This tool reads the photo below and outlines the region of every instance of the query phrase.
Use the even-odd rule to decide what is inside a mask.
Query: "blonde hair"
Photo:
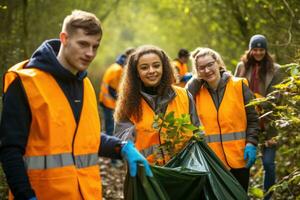
[[[209,48],[199,47],[192,51],[191,53],[190,60],[191,58],[193,69],[193,73],[196,74],[197,74],[197,70],[196,68],[197,64],[197,60],[199,57],[210,56],[217,62],[219,66],[220,72],[225,71],[226,71],[226,67],[222,58],[219,53]]]

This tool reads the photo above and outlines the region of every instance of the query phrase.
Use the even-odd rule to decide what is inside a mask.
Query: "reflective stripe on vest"
[[[235,133],[220,134],[222,135],[218,134],[213,134],[205,136],[205,139],[207,143],[219,142],[224,141],[222,142],[237,140],[245,139],[246,137],[246,133],[244,132],[233,132]],[[222,137],[222,141],[221,139]]]
[[[67,166],[74,165],[73,157],[71,153],[63,153],[65,154],[60,154],[44,156],[36,156],[24,157],[24,161],[27,169],[29,170],[36,169],[48,169]],[[82,168],[92,166],[97,164],[98,159],[98,155],[96,153],[94,154],[81,155],[75,156],[76,169],[77,168]]]

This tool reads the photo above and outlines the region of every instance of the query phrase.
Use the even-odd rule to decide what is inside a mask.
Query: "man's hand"
[[[244,151],[244,159],[246,160],[248,159],[246,166],[246,168],[249,168],[255,163],[256,159],[256,153],[257,149],[256,146],[252,145],[254,144],[248,143],[247,144]]]
[[[139,151],[135,148],[133,143],[131,142],[133,141],[129,141],[122,147],[121,152],[122,155],[128,163],[129,167],[129,172],[132,177],[136,176],[137,172],[137,167],[138,163],[140,163],[144,165],[146,173],[147,176],[152,177],[153,175],[149,165],[147,161],[143,155],[139,153]]]

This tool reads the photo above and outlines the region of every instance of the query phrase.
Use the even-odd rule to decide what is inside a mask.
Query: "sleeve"
[[[246,140],[247,144],[248,142],[253,144],[256,145],[258,144],[258,135],[260,131],[259,124],[259,117],[257,112],[256,111],[254,106],[247,106],[246,108],[245,106],[247,121]],[[247,105],[254,97],[253,93],[251,91],[245,83],[242,84],[243,89],[244,103],[244,105]]]
[[[135,140],[136,132],[135,125],[129,120],[125,120],[121,122],[116,122],[115,124],[114,135],[119,138],[123,141],[125,141],[130,140],[134,142]]]
[[[238,63],[235,69],[234,76],[237,77],[241,77],[241,69],[243,64],[241,63],[242,62]]]
[[[201,125],[197,112],[195,104],[193,97],[190,93],[190,92],[187,91],[188,96],[189,100],[189,112],[191,119],[192,124],[197,127],[199,127]]]
[[[3,104],[2,117],[0,127],[0,158],[2,163],[2,167],[6,176],[7,182],[11,191],[16,199],[28,199],[35,196],[34,192],[31,187],[25,166],[23,159],[23,157],[27,143],[31,121],[31,114],[25,93],[22,87],[21,81],[17,77],[11,84],[8,88],[5,94],[3,94]]]
[[[101,133],[101,142],[99,150],[98,155],[102,157],[108,157],[114,159],[121,159],[121,152],[120,154],[121,146],[121,142],[122,142],[119,138],[112,136],[106,135],[108,134]]]
[[[195,97],[198,92],[202,86],[204,82],[203,80],[199,80],[193,77],[187,82],[187,83],[185,87],[190,93],[193,97],[195,100]]]

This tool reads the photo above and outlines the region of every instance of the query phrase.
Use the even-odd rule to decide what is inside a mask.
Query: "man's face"
[[[65,62],[66,68],[74,74],[75,74],[79,71],[83,71],[86,70],[95,57],[100,43],[101,36],[100,34],[92,35],[86,35],[83,29],[78,29],[71,35],[65,32],[65,41],[62,41],[62,45],[64,45],[63,54]]]

